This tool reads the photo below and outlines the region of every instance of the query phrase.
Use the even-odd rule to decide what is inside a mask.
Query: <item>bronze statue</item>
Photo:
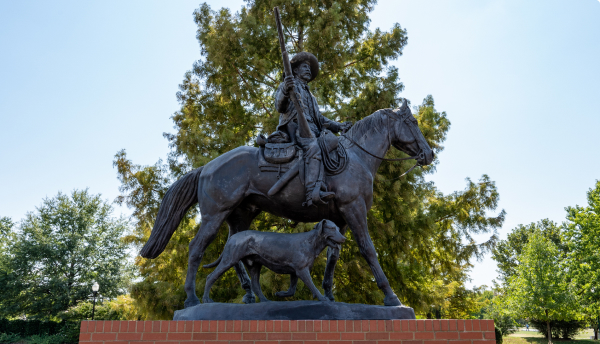
[[[284,141],[280,138],[288,138],[289,142],[297,144],[303,149],[306,167],[305,177],[306,205],[310,206],[314,204],[325,204],[336,195],[332,192],[327,192],[325,185],[320,183],[321,188],[314,189],[320,176],[323,158],[317,140],[323,130],[329,130],[335,133],[348,130],[351,126],[351,122],[340,123],[327,119],[321,115],[316,99],[310,91],[308,83],[314,79],[319,71],[318,61],[312,53],[302,52],[295,55],[290,62],[294,74],[286,77],[275,92],[275,107],[280,114],[279,126],[274,134],[270,135],[268,141],[275,139],[279,142]],[[290,100],[289,95],[294,90],[304,111],[305,119],[298,118],[295,104]],[[306,138],[300,137],[298,121],[305,120],[314,136]]]
[[[268,196],[269,191],[279,180],[277,167],[263,172],[259,165],[264,159],[263,148],[245,146],[239,147],[188,173],[173,184],[163,199],[150,238],[140,252],[141,257],[155,258],[163,251],[182,218],[190,207],[199,202],[202,225],[191,243],[185,289],[188,296],[184,306],[193,306],[200,303],[195,291],[195,280],[205,249],[214,239],[222,223],[227,221],[231,235],[248,229],[253,219],[263,211],[299,222],[319,222],[325,217],[335,223],[343,234],[350,227],[362,254],[372,269],[378,286],[385,294],[384,305],[401,305],[380,266],[367,227],[367,212],[372,204],[374,179],[381,160],[372,156],[383,157],[391,146],[407,153],[417,160],[420,165],[428,165],[433,161],[434,155],[419,129],[416,121],[406,103],[399,109],[381,109],[357,122],[339,141],[347,153],[347,167],[337,174],[326,176],[327,185],[335,194],[335,198],[327,204],[310,207],[302,206],[305,197],[303,184],[298,173],[274,196]],[[323,285],[327,297],[332,300],[333,271],[339,255],[337,250],[328,249],[328,259]],[[253,302],[254,298],[248,276],[241,262],[234,266],[246,293],[245,302]],[[297,163],[298,158],[278,167],[283,170],[282,166]]]
[[[336,196],[333,192],[328,192],[326,186],[322,180],[322,170],[323,171],[321,150],[317,143],[317,139],[325,129],[335,133],[347,131],[351,126],[351,122],[340,123],[327,119],[321,115],[317,101],[310,91],[308,83],[315,79],[319,72],[319,64],[317,58],[309,52],[299,52],[289,62],[285,46],[278,8],[274,9],[285,74],[285,79],[279,86],[275,94],[275,107],[280,114],[279,124],[276,132],[270,135],[266,142],[280,143],[289,142],[299,145],[304,152],[306,201],[304,205],[310,206],[314,204],[323,205]]]
[[[361,253],[371,268],[378,286],[385,295],[384,304],[388,306],[401,305],[378,262],[376,252],[367,229],[367,213],[373,203],[373,181],[383,157],[392,146],[412,156],[396,160],[415,159],[420,166],[431,164],[434,154],[419,129],[417,122],[405,101],[400,109],[382,109],[360,120],[340,138],[332,133],[349,129],[350,123],[341,124],[324,118],[320,113],[315,99],[306,85],[318,75],[318,62],[311,53],[299,53],[290,62],[287,58],[277,9],[276,16],[286,77],[276,92],[276,107],[281,114],[278,130],[267,139],[258,137],[259,148],[245,146],[234,149],[183,176],[171,186],[163,199],[150,237],[139,254],[146,258],[155,258],[162,252],[189,208],[199,202],[202,225],[190,245],[188,268],[185,285],[187,296],[185,308],[200,304],[195,285],[197,271],[207,246],[215,239],[217,232],[224,221],[229,225],[230,237],[248,229],[254,218],[263,211],[299,222],[317,222],[327,218],[338,226],[343,236],[350,227]],[[333,271],[339,257],[339,247],[328,249],[328,258],[323,284],[326,298],[333,301]],[[255,300],[250,281],[242,262],[238,261],[234,267],[246,293],[243,301],[250,304]],[[301,244],[290,243],[291,249]]]
[[[263,295],[259,281],[262,265],[277,273],[290,275],[290,286],[287,291],[277,292],[275,296],[284,297],[289,297],[295,294],[298,277],[311,291],[314,297],[321,301],[331,301],[323,296],[315,286],[310,275],[315,259],[326,247],[335,248],[346,240],[334,223],[328,220],[322,220],[309,232],[290,234],[263,232],[250,230],[238,233],[229,238],[220,257],[213,263],[203,266],[207,268],[216,266],[215,270],[207,276],[202,303],[213,303],[209,296],[211,287],[222,274],[241,261],[248,267],[251,277],[252,289],[262,302],[270,301]]]

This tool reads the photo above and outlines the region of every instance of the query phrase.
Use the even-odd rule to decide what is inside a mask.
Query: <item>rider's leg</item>
[[[315,203],[320,204],[326,204],[327,202],[335,197],[335,193],[321,191],[321,184],[319,178],[322,171],[322,159],[321,152],[316,140],[315,138],[306,146],[308,146],[305,152],[305,160],[306,168],[305,177],[306,205],[309,206]]]

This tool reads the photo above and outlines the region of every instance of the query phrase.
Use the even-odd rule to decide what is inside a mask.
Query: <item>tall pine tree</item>
[[[176,131],[165,135],[172,149],[166,163],[159,161],[155,166],[139,166],[128,160],[125,151],[118,152],[114,162],[122,182],[120,201],[132,207],[137,221],[137,232],[131,240],[141,245],[148,238],[161,199],[170,184],[185,173],[240,145],[252,145],[257,134],[273,132],[278,122],[278,115],[273,106],[273,97],[283,72],[272,8],[279,5],[289,52],[310,51],[320,62],[320,74],[310,85],[325,116],[340,121],[357,121],[382,108],[399,107],[403,87],[396,68],[388,63],[398,58],[407,42],[407,32],[396,23],[389,31],[369,30],[369,14],[375,6],[375,0],[305,1],[250,0],[236,14],[224,8],[214,12],[206,3],[194,12],[201,57],[186,74],[177,95],[182,108],[173,115]],[[377,175],[374,187],[374,204],[368,215],[369,229],[383,269],[400,300],[419,311],[429,309],[431,304],[442,304],[449,290],[463,290],[472,258],[478,258],[496,242],[495,230],[503,223],[504,210],[491,217],[486,213],[497,208],[499,196],[493,182],[484,174],[478,184],[468,180],[465,190],[445,196],[423,177],[435,171],[435,164],[398,179],[398,175],[410,167],[411,162],[382,163]],[[136,259],[144,280],[134,287],[133,296],[149,318],[169,318],[174,310],[183,307],[184,296],[183,285],[187,263],[187,245],[199,227],[196,210],[191,210],[163,254],[156,260]],[[344,245],[336,270],[334,292],[338,301],[382,304],[383,295],[376,285],[371,272],[352,239]],[[442,145],[450,126],[446,114],[435,109],[433,99],[430,95],[415,110],[420,128],[437,156],[443,149]],[[216,301],[240,302],[243,292],[233,271],[228,271],[213,288],[212,298]],[[299,224],[264,213],[253,222],[252,229],[285,232],[309,230],[313,224]],[[274,292],[287,288],[288,278],[265,270],[261,279],[266,296],[275,299]],[[217,258],[227,238],[226,225],[204,255],[206,263]],[[313,277],[316,282],[322,280],[325,263],[324,253],[315,263]],[[472,237],[474,233],[491,233],[488,241],[478,245]],[[198,295],[202,293],[207,272],[201,269],[197,281]],[[310,299],[310,292],[300,284],[295,299]],[[388,158],[405,157],[404,153],[392,149]]]

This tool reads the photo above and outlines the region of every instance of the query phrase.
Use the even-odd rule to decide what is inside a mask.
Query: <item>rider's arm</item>
[[[295,145],[297,142],[296,137],[296,133],[298,126],[294,119],[286,125],[288,135],[289,135],[291,142],[293,142]]]
[[[328,129],[334,133],[338,133],[340,131],[341,127],[341,123],[331,120],[324,116],[322,116],[323,122],[322,122],[326,127],[328,123]]]
[[[287,110],[289,103],[289,96],[284,93],[284,89],[285,85],[284,83],[281,83],[278,88],[275,94],[275,106],[276,110],[280,113],[285,113]]]

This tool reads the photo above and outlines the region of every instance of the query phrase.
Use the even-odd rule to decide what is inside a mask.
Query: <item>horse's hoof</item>
[[[196,297],[193,299],[187,299],[184,303],[184,308],[187,308],[195,306],[200,304],[200,300]]]
[[[208,298],[203,298],[202,301],[202,303],[206,304],[209,303],[214,303],[214,301],[212,299]]]
[[[384,305],[387,306],[402,306],[401,302],[395,294],[391,294],[391,295],[386,296],[384,300]]]
[[[335,298],[332,292],[333,291],[325,291],[325,297],[329,299],[330,301],[335,302]]]
[[[275,293],[275,295],[278,297],[289,297],[294,295],[295,294],[289,293],[286,291],[280,291]]]
[[[245,294],[243,298],[243,302],[246,304],[251,304],[256,302],[255,296],[251,294]]]

